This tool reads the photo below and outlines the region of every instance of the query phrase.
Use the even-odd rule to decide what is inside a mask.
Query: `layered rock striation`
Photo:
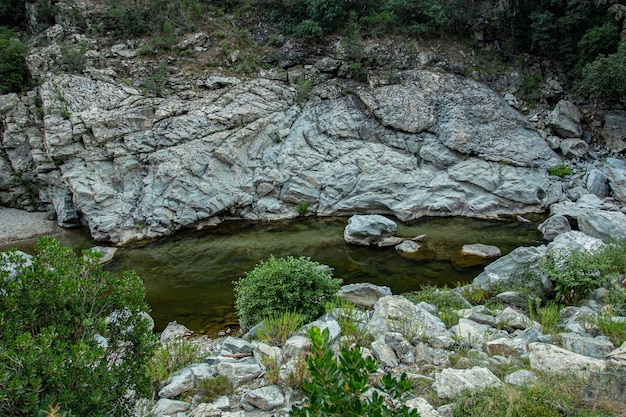
[[[63,75],[49,77],[39,89],[38,96],[19,97],[13,94],[0,97],[0,116],[5,124],[0,162],[3,178],[26,178],[34,187],[24,191],[19,181],[7,180],[0,186],[0,197],[4,204],[39,210],[53,207],[60,224],[86,223],[95,239],[122,244],[133,240],[161,236],[189,226],[199,226],[226,217],[259,220],[297,217],[296,204],[306,202],[310,213],[322,216],[367,213],[392,214],[404,222],[424,216],[466,216],[487,218],[504,214],[541,211],[561,197],[560,181],[545,171],[561,161],[532,126],[493,91],[480,84],[455,75],[411,69],[394,85],[371,86],[344,79],[334,79],[318,84],[304,105],[297,97],[298,90],[283,81],[261,78],[245,81],[229,78],[227,83],[205,79],[166,98],[148,97],[114,77],[95,72],[91,76]]]

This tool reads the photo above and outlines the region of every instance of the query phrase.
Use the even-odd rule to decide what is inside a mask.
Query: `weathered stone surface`
[[[153,411],[155,415],[160,416],[177,416],[177,413],[185,411],[189,409],[190,405],[189,403],[182,401],[175,400],[164,398],[162,398],[157,401]]]
[[[564,215],[557,214],[550,217],[538,226],[539,231],[543,234],[544,239],[548,241],[552,241],[557,235],[571,231],[571,226],[568,220]]]
[[[35,135],[26,136],[30,111],[14,95],[2,100],[2,119],[6,128],[3,144],[9,159],[0,164],[3,178],[10,178],[9,166],[41,184],[38,206],[54,206],[61,217],[75,211],[88,225],[94,238],[119,243],[165,235],[223,214],[246,219],[283,219],[297,216],[294,205],[305,200],[316,215],[342,215],[362,211],[393,215],[404,221],[430,215],[494,216],[500,214],[540,211],[560,196],[560,185],[542,169],[559,163],[559,158],[526,120],[483,85],[453,75],[417,70],[404,73],[402,85],[360,86],[350,95],[341,95],[343,80],[332,80],[318,88],[328,92],[325,100],[311,100],[304,106],[294,102],[295,90],[285,83],[268,79],[205,81],[194,94],[152,98],[133,88],[116,82],[114,75],[88,77],[68,74],[49,77],[39,90],[43,105],[43,125]],[[0,191],[0,200],[19,191],[11,184],[8,191]],[[115,50],[135,53],[124,46]],[[52,195],[65,196],[52,202]]]
[[[491,355],[510,356],[514,356],[523,354],[528,351],[528,345],[523,339],[519,338],[514,338],[512,339],[504,337],[490,341],[486,343],[486,348],[487,352]]]
[[[580,138],[582,135],[582,127],[580,123],[582,117],[578,109],[572,102],[565,100],[561,100],[557,104],[554,110],[549,115],[546,121],[548,127],[550,127],[555,133],[563,138]]]
[[[471,320],[477,323],[486,325],[496,328],[500,322],[496,318],[491,315],[477,312],[473,309],[469,308],[467,309],[463,309],[457,311],[458,316],[467,319]]]
[[[178,339],[183,338],[192,334],[193,332],[183,325],[179,324],[175,321],[168,323],[168,324],[161,334],[160,339],[161,343],[165,343],[165,342]]]
[[[396,332],[389,332],[384,335],[384,340],[387,345],[392,348],[401,364],[411,364],[415,363],[416,358],[414,346],[404,338],[403,334]]]
[[[481,274],[474,278],[472,285],[485,289],[487,289],[494,283],[503,283],[511,282],[511,280],[516,279],[521,271],[540,272],[540,259],[545,255],[546,247],[521,247],[517,248],[508,254],[489,264]],[[546,288],[552,288],[548,280],[543,283]]]
[[[568,218],[575,219],[590,210],[601,210],[609,208],[599,197],[593,194],[584,194],[574,202],[570,201],[565,201],[554,204],[550,207],[550,215],[562,215]]]
[[[591,373],[588,383],[584,390],[583,400],[587,401],[593,404],[598,398],[603,398],[618,402],[624,407],[626,407],[626,397],[624,394],[626,391],[626,373],[623,369],[620,371],[613,371],[595,372]]]
[[[475,265],[487,264],[495,258],[500,257],[502,254],[499,248],[495,246],[476,243],[478,244],[471,244],[463,245],[461,251],[453,256],[451,260],[454,264],[460,267],[467,267]]]
[[[626,216],[623,212],[600,211],[589,211],[578,217],[578,223],[580,231],[590,236],[598,238],[604,241],[612,241],[622,239],[626,239]]]
[[[349,220],[344,232],[344,238],[347,243],[367,246],[376,244],[385,238],[394,235],[398,225],[393,221],[381,215],[353,215]]]
[[[263,368],[258,363],[244,362],[238,361],[240,362],[221,362],[216,365],[219,376],[220,375],[226,376],[232,384],[238,384],[258,378],[263,372]]]
[[[563,139],[560,144],[561,151],[562,151],[564,156],[568,158],[580,158],[586,155],[589,148],[587,143],[580,139],[571,138],[569,139]]]
[[[350,284],[341,287],[337,294],[337,296],[348,300],[358,306],[369,308],[373,307],[378,299],[384,296],[390,296],[392,295],[390,287],[384,286],[379,286],[369,283],[358,283],[356,284]]]
[[[276,385],[262,387],[248,392],[243,395],[243,399],[257,408],[264,411],[272,410],[283,405],[286,400],[280,387]]]
[[[608,340],[601,338],[586,337],[575,333],[560,333],[558,336],[561,347],[570,351],[583,355],[598,359],[604,359],[605,356],[611,353],[614,349],[613,344]]]
[[[547,245],[547,249],[551,251],[564,249],[581,251],[579,250],[595,251],[602,247],[604,244],[600,239],[586,235],[586,234],[579,231],[570,231],[556,236],[552,242]]]
[[[527,308],[528,304],[529,296],[528,294],[524,294],[516,291],[506,291],[496,295],[496,298],[500,300],[509,305],[515,306],[519,308]]]
[[[575,374],[584,377],[588,377],[592,371],[601,371],[605,369],[606,365],[605,361],[578,354],[551,344],[539,343],[530,343],[529,348],[530,368],[545,372],[560,374]]]
[[[502,381],[493,374],[488,368],[478,367],[474,367],[470,369],[456,369],[448,368],[435,375],[436,382],[433,384],[433,388],[437,391],[437,395],[441,398],[453,398],[459,395],[465,390],[477,391],[489,387],[502,385]]]
[[[460,318],[458,324],[451,329],[459,343],[476,348],[482,348],[488,342],[502,337],[506,337],[506,332],[498,330],[488,325],[479,324],[471,320]]]
[[[526,316],[520,312],[509,307],[508,307],[496,316],[500,323],[513,329],[519,329],[523,330],[533,325],[533,322]]]
[[[385,341],[384,336],[380,337],[371,343],[371,350],[374,356],[379,362],[385,366],[391,368],[396,368],[399,364],[399,360],[395,352]]]
[[[601,134],[605,140],[608,148],[618,152],[623,152],[626,148],[626,111],[620,110],[611,110],[606,113],[604,120],[604,125]]]
[[[606,176],[597,168],[594,167],[588,170],[586,182],[586,187],[589,192],[601,198],[607,197],[609,194],[609,188]]]
[[[216,408],[213,404],[201,403],[186,416],[189,417],[221,417],[222,413],[220,409]]]
[[[527,370],[519,370],[505,376],[504,381],[506,384],[518,386],[522,386],[529,385],[533,383],[538,379],[535,373],[531,371]]]
[[[405,336],[418,337],[422,336],[427,338],[439,336],[451,336],[440,318],[421,308],[405,298],[401,296],[387,296],[379,299],[375,306],[374,313],[367,325],[366,328],[376,339],[388,332],[400,332]]]
[[[250,343],[242,339],[231,337],[233,336],[229,336],[222,342],[222,349],[228,353],[233,354],[239,354],[250,353],[254,350],[254,346]]]
[[[302,355],[307,352],[310,346],[310,340],[306,337],[302,335],[296,335],[291,337],[287,340],[283,346],[283,353],[284,357],[288,359],[294,357]]]
[[[421,397],[417,397],[406,401],[405,406],[412,410],[416,410],[419,414],[420,417],[440,417],[440,415],[434,407],[425,399]]]
[[[609,181],[609,185],[616,198],[620,201],[622,205],[626,205],[626,162],[616,158],[607,158],[606,163],[606,168],[605,172]]]

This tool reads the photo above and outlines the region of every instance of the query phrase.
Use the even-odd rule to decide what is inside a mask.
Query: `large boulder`
[[[567,375],[576,375],[582,377],[589,377],[590,373],[594,371],[603,371],[606,367],[606,362],[600,359],[596,359],[566,350],[555,345],[542,343],[531,343],[529,346],[529,358],[531,368],[539,371]]]
[[[622,239],[626,239],[626,216],[623,212],[605,211],[589,211],[578,217],[578,225],[580,230],[587,235],[598,238],[604,241],[612,241]]]
[[[556,236],[547,246],[547,249],[551,251],[560,250],[574,250],[579,251],[583,250],[588,251],[595,251],[601,248],[604,244],[602,240],[594,237],[589,236],[579,231],[570,231]]]
[[[546,250],[544,245],[539,247],[520,247],[516,249],[486,266],[483,272],[474,278],[472,285],[484,289],[488,289],[495,284],[504,284],[513,282],[522,279],[526,272],[540,272],[540,261],[545,254]],[[544,278],[544,287],[548,290],[552,289],[548,278]]]
[[[338,297],[343,298],[353,303],[358,306],[369,308],[372,308],[381,297],[392,295],[391,289],[386,286],[379,286],[369,283],[356,283],[347,285],[341,287],[337,294]]]
[[[347,225],[344,230],[344,238],[347,243],[359,245],[374,245],[386,238],[394,235],[398,225],[393,221],[381,215],[354,215],[349,220]]]
[[[548,241],[552,241],[557,235],[571,231],[571,227],[569,221],[564,215],[557,214],[550,217],[538,226],[538,230],[543,234],[544,239]]]
[[[474,367],[470,369],[458,369],[448,368],[435,375],[436,382],[432,386],[437,392],[438,397],[446,399],[450,399],[458,396],[467,390],[472,391],[479,391],[489,387],[499,386],[503,385],[501,380],[491,372],[488,368],[478,367]]]
[[[606,163],[606,175],[609,181],[609,185],[617,200],[619,200],[622,205],[626,206],[626,162],[620,159],[614,158],[607,158]]]
[[[580,138],[582,135],[582,127],[580,123],[582,117],[577,107],[572,102],[565,100],[561,100],[557,104],[554,110],[549,115],[547,119],[547,126],[551,128],[556,134],[564,138]]]

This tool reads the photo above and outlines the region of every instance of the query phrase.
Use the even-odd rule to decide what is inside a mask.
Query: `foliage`
[[[428,285],[423,285],[419,291],[415,291],[403,294],[405,297],[416,304],[424,302],[434,305],[439,309],[456,310],[467,308],[466,302],[461,295],[446,287],[440,288]]]
[[[366,321],[362,319],[367,317],[367,312],[357,307],[352,303],[346,299],[335,297],[334,299],[326,303],[325,308],[326,313],[337,321],[341,330],[343,336],[340,342],[340,346],[343,344],[357,344],[361,346],[369,346],[373,340],[373,336],[362,327],[361,322]]]
[[[204,402],[213,402],[217,397],[225,395],[231,395],[234,391],[233,387],[226,376],[222,375],[217,375],[219,376],[206,378],[200,380],[199,384],[198,391],[202,398]]]
[[[297,92],[294,100],[297,103],[301,103],[305,101],[308,97],[312,91],[313,87],[312,81],[307,79],[308,80],[299,80],[297,84]],[[308,205],[306,202],[307,206],[306,208],[308,209]]]
[[[126,272],[119,276],[111,276],[101,268],[97,260],[101,255],[88,251],[77,257],[70,248],[63,247],[52,237],[39,238],[35,248],[36,254],[29,260],[12,251],[4,255],[0,272],[1,291],[0,306],[0,415],[9,416],[36,415],[40,410],[59,405],[67,414],[76,416],[95,415],[128,416],[134,404],[137,395],[148,394],[151,387],[144,368],[154,349],[154,339],[144,314],[148,309],[144,299],[143,283],[134,272]]]
[[[552,301],[548,302],[545,306],[541,307],[539,298],[537,301],[535,306],[530,298],[528,301],[529,315],[530,319],[534,321],[539,321],[542,327],[543,333],[556,334],[557,332],[557,326],[560,321],[560,307],[557,302]]]
[[[616,53],[606,55],[601,55],[594,61],[586,65],[582,71],[582,76],[578,86],[579,91],[592,98],[607,98],[624,99],[626,96],[626,40],[622,40]]]
[[[595,252],[566,250],[549,251],[542,263],[542,269],[554,283],[554,289],[556,293],[555,300],[569,305],[584,299],[589,293],[608,281],[613,277],[623,274],[626,255],[626,243],[622,241],[618,243],[607,245]]]
[[[141,83],[144,93],[151,94],[157,96],[162,96],[164,87],[163,86],[166,76],[166,67],[164,63],[165,62],[161,62],[152,75],[148,77]]]
[[[0,61],[0,94],[6,94],[12,92],[19,92],[29,85],[30,75],[28,67],[25,60],[28,48],[25,44],[20,41],[12,31],[0,26],[0,56],[3,58]]]
[[[304,325],[304,320],[302,315],[298,313],[289,311],[271,315],[263,321],[262,326],[258,332],[258,336],[259,340],[264,341],[276,346],[282,346],[288,338],[295,334],[296,331]]]
[[[305,322],[315,320],[323,311],[324,303],[338,291],[341,280],[332,278],[330,268],[304,257],[295,258],[290,256],[285,258],[276,258],[272,255],[269,259],[259,262],[254,269],[234,283],[235,301],[235,307],[239,315],[240,323],[246,330],[274,314],[288,312],[301,313]]]
[[[147,373],[153,385],[156,386],[162,381],[168,378],[173,372],[191,364],[201,359],[199,352],[199,346],[186,339],[179,339],[166,342],[166,343],[159,345],[147,365]]]
[[[610,339],[614,346],[621,346],[626,340],[626,321],[614,320],[614,316],[612,312],[601,314],[597,317],[599,331]]]
[[[344,416],[348,417],[365,416],[394,416],[419,417],[416,410],[411,411],[405,406],[398,405],[412,385],[404,373],[399,380],[387,373],[381,380],[378,389],[389,395],[382,395],[376,390],[370,399],[363,395],[370,387],[369,381],[370,375],[376,371],[378,366],[373,358],[363,359],[359,346],[352,349],[343,348],[337,360],[332,350],[329,341],[329,333],[326,328],[322,333],[318,328],[314,327],[307,332],[311,340],[311,352],[306,360],[310,378],[303,382],[302,389],[307,398],[302,408],[292,410],[291,415],[295,417],[326,416]]]
[[[308,213],[309,209],[309,205],[307,202],[303,201],[296,204],[296,212],[300,215],[305,215]]]
[[[552,175],[560,177],[564,177],[571,174],[572,172],[572,168],[564,164],[559,164],[548,169],[549,174]]]
[[[523,99],[531,106],[535,106],[539,102],[541,98],[541,83],[542,79],[541,74],[536,73],[532,74],[527,73],[522,76],[520,88],[520,94]]]
[[[489,388],[481,391],[467,392],[456,399],[456,407],[453,416],[462,417],[484,416],[501,417],[557,417],[565,415],[581,417],[615,415],[619,415],[620,405],[609,399],[595,398],[595,405],[583,402],[583,391],[586,381],[570,376],[551,376],[539,374],[539,382],[521,386],[507,385]]]
[[[83,44],[77,47],[70,45],[62,45],[61,48],[61,68],[66,71],[72,73],[80,73],[84,71],[86,63],[86,58],[85,56],[87,49]]]

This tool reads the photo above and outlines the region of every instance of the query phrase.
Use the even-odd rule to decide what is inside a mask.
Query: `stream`
[[[157,331],[162,330],[169,321],[175,320],[193,330],[213,337],[221,330],[237,328],[237,319],[233,306],[233,281],[242,276],[260,261],[270,256],[305,256],[332,267],[336,277],[342,278],[344,284],[363,282],[389,286],[395,295],[418,289],[423,285],[450,286],[468,283],[483,270],[484,265],[460,267],[450,260],[465,244],[480,243],[498,246],[504,255],[519,246],[534,246],[544,242],[535,223],[522,223],[513,219],[509,221],[492,221],[463,218],[427,218],[407,224],[398,222],[397,236],[410,237],[425,234],[422,244],[425,255],[421,260],[408,259],[398,254],[394,248],[377,248],[361,247],[345,244],[343,232],[348,219],[339,217],[327,218],[308,217],[290,221],[259,223],[228,221],[204,231],[188,231],[147,243],[120,248],[112,262],[104,268],[113,273],[134,269],[145,282],[146,298],[151,308]],[[86,231],[63,232],[58,238],[62,243],[75,249],[87,248],[94,245]],[[32,253],[32,244],[25,243],[20,249]]]

